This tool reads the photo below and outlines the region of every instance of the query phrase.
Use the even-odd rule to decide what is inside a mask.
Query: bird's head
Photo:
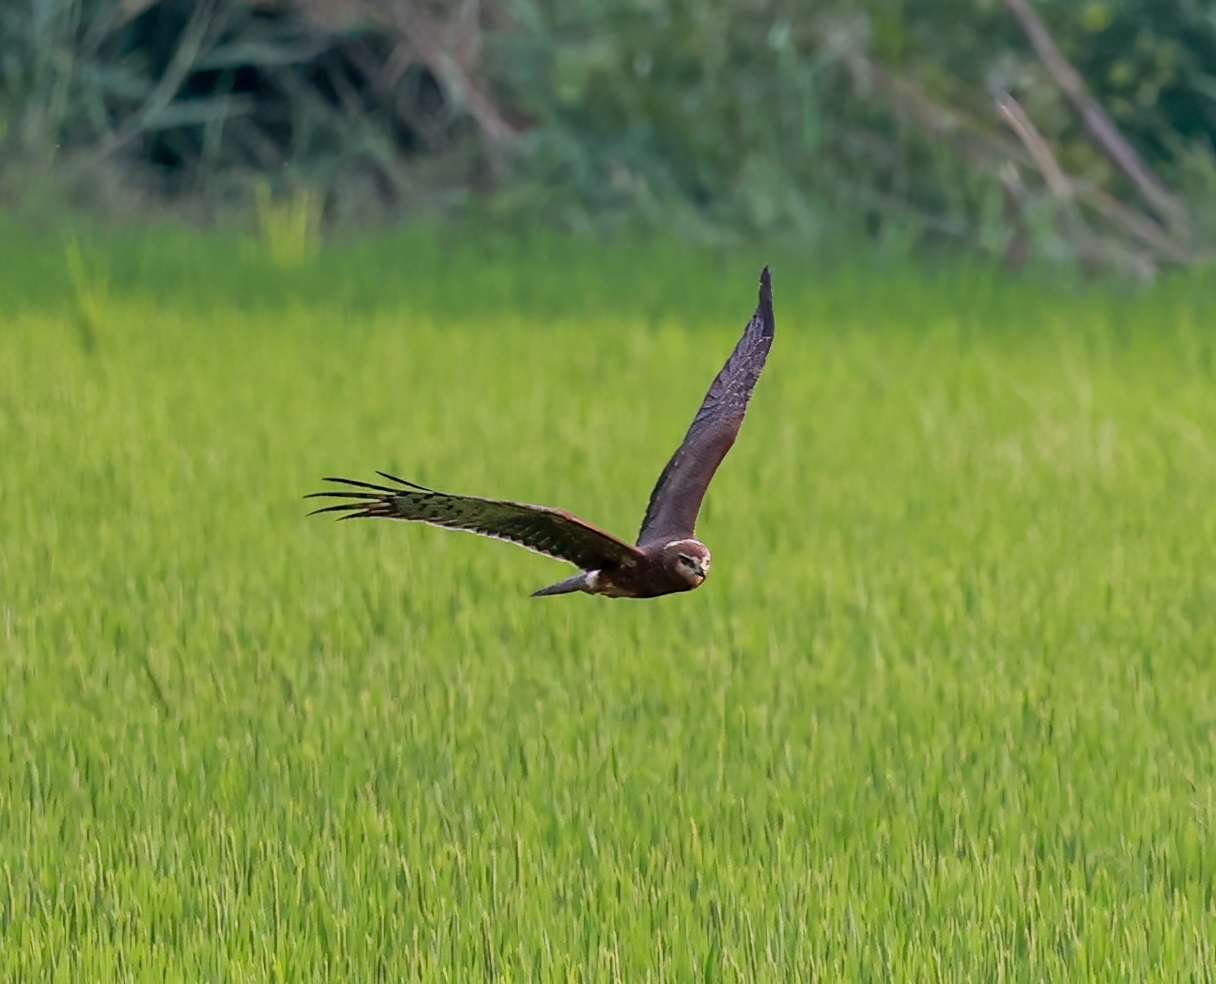
[[[707,547],[696,539],[684,539],[665,544],[664,553],[668,566],[692,588],[700,586],[708,575],[711,563],[711,555]]]

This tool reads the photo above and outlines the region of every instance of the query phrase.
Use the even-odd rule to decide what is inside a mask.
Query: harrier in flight
[[[377,473],[391,485],[376,484],[341,478],[324,479],[347,486],[349,491],[323,491],[307,496],[348,500],[313,511],[344,513],[340,518],[383,518],[414,521],[504,540],[574,564],[581,572],[535,592],[534,597],[580,592],[625,598],[648,598],[695,589],[704,582],[710,570],[710,550],[694,536],[695,522],[709,483],[739,432],[751,394],[764,367],[775,333],[770,277],[767,267],[761,272],[758,306],[726,364],[714,380],[683,441],[664,468],[651,495],[636,546],[630,544],[561,509],[515,502],[438,492],[382,472]]]

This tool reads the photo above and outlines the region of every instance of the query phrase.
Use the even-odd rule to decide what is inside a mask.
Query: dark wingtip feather
[[[377,474],[406,488],[428,493],[433,493],[433,490],[414,482],[409,481],[383,471],[378,470]]]
[[[396,515],[393,501],[395,497],[409,494],[410,488],[430,493],[427,489],[383,472],[377,472],[385,478],[400,484],[403,488],[395,488],[337,476],[325,476],[324,480],[367,491],[329,490],[310,493],[304,496],[305,499],[320,498],[332,498],[348,500],[313,510],[308,515],[333,512],[346,513],[338,519],[382,517],[391,518]]]
[[[379,500],[383,498],[383,494],[370,492],[362,492],[342,490],[343,491],[323,491],[306,494],[303,498],[307,499],[320,497],[323,498],[352,498],[374,500]]]
[[[377,492],[389,494],[395,494],[399,491],[385,486],[352,479],[333,476],[324,476],[322,480],[354,487],[372,490]]]
[[[308,516],[318,515],[324,513],[343,511],[362,510],[365,508],[365,503],[342,503],[315,509],[309,512]]]
[[[775,323],[772,298],[771,277],[768,266],[766,264],[761,271],[757,313],[762,323],[762,333],[764,337],[772,337],[775,331]]]

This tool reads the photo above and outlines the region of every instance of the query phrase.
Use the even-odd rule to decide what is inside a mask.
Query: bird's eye
[[[679,560],[684,564],[691,567],[695,566],[695,562],[690,556],[686,555],[680,555]]]

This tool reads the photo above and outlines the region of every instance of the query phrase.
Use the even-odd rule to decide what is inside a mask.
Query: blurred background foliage
[[[10,205],[49,195],[98,208],[167,207],[210,217],[231,210],[330,227],[422,214],[469,214],[566,228],[657,227],[710,241],[764,235],[809,242],[856,234],[899,248],[953,244],[1015,266],[1035,257],[1143,273],[1203,261],[1216,224],[1216,7],[1204,0],[886,0],[336,0],[8,0],[0,6],[0,188]],[[1080,97],[1034,38],[1036,22],[1065,67],[1080,74]],[[302,203],[303,220],[273,209],[271,199]],[[1124,145],[1113,149],[1099,135],[1104,118]]]

